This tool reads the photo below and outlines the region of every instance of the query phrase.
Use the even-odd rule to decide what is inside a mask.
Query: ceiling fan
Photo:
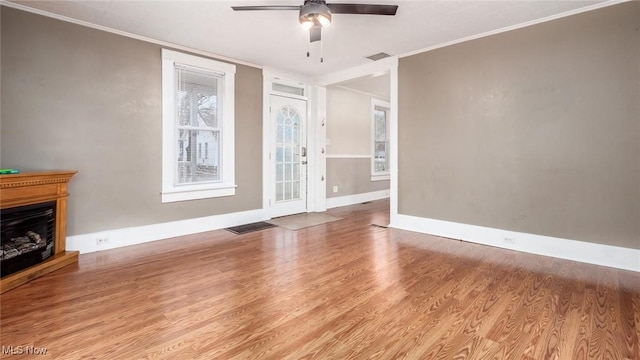
[[[274,10],[294,10],[299,11],[299,21],[305,30],[309,30],[310,36],[310,43],[321,41],[321,30],[331,24],[333,14],[379,15],[395,16],[398,8],[398,5],[362,4],[347,4],[343,3],[335,4],[329,4],[324,0],[304,0],[304,4],[299,6],[293,5],[275,5],[253,6],[232,6],[233,11],[251,11]],[[323,62],[322,53],[319,61]],[[307,51],[307,57],[309,57],[309,51]]]

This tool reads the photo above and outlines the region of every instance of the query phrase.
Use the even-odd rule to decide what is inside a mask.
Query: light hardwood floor
[[[263,358],[274,359],[369,359],[640,359],[640,274],[527,254],[370,225],[388,223],[388,200],[330,210],[328,213],[344,219],[297,231],[275,228],[239,236],[222,230],[79,256],[80,262],[1,295],[1,345],[6,346],[33,346],[47,349],[47,354],[36,358],[81,359],[225,359]],[[24,356],[2,356],[16,360]]]

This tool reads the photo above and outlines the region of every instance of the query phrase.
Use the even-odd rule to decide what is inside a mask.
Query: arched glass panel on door
[[[296,109],[290,106],[283,106],[278,110],[276,118],[276,147],[275,151],[276,195],[276,202],[295,200],[301,199],[301,170],[300,172],[301,160],[300,154],[301,146],[301,115]]]

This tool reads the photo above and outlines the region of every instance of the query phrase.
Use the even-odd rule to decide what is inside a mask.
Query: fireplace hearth
[[[66,251],[66,240],[67,184],[76,171],[42,171],[14,174],[0,174],[0,293],[3,293],[37,278],[78,261],[78,251]]]
[[[55,238],[55,202],[48,202],[39,204],[3,209],[0,216],[0,273],[3,278],[18,271],[39,263],[49,258],[54,254]]]

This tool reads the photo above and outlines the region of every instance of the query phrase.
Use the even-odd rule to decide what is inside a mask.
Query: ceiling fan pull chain
[[[321,39],[320,42],[320,61],[322,64],[324,60],[323,57],[323,43]]]

